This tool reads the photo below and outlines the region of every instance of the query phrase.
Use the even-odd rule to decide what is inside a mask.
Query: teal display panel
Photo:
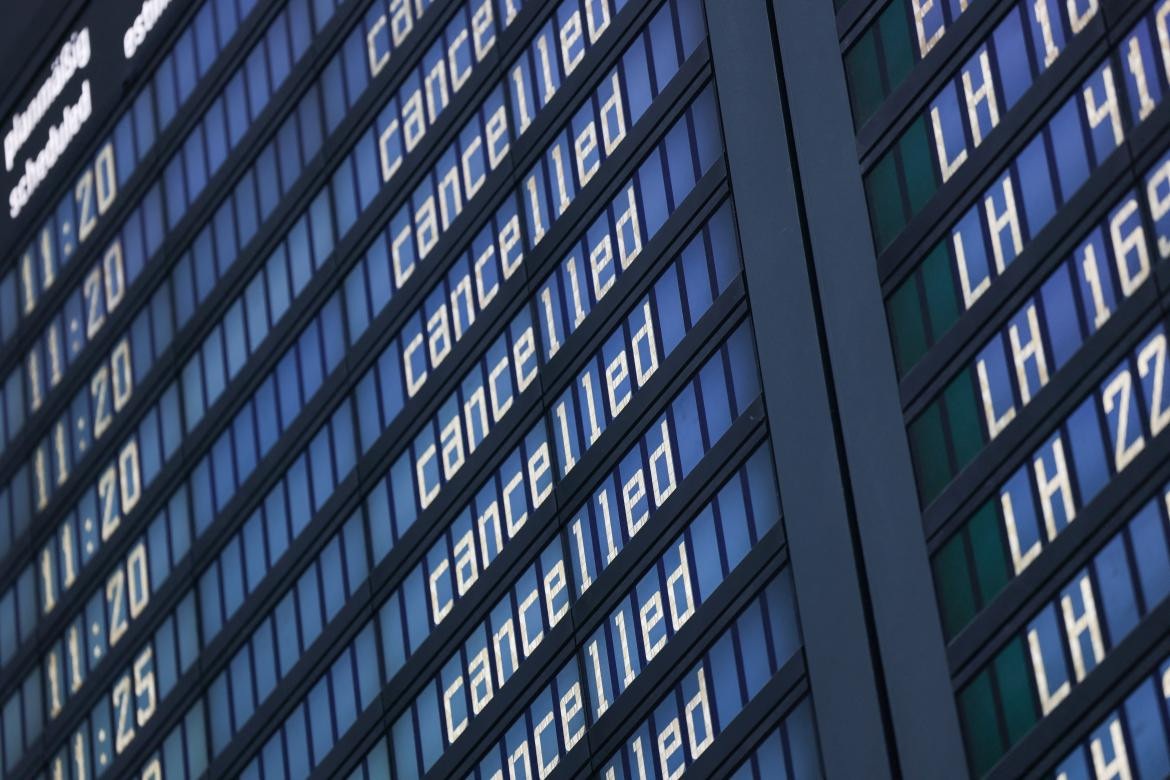
[[[974,777],[1048,773],[1058,777],[1161,776],[1164,704],[1143,694],[1124,699],[1121,666],[1150,656],[1165,627],[1163,583],[1170,577],[1164,502],[1156,495],[1168,454],[1162,445],[1165,259],[1170,255],[1170,165],[1166,145],[1170,80],[1170,4],[1165,3],[1041,2],[839,4],[837,15],[863,185],[926,541],[970,771]]]

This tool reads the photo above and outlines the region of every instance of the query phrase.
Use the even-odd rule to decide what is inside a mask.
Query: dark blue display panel
[[[0,272],[0,713],[0,766],[7,777],[294,777],[343,773],[401,777],[585,771],[668,774],[757,742],[758,709],[775,710],[784,759],[797,777],[820,774],[768,424],[763,404],[702,5],[698,0],[366,0],[210,1],[167,12],[174,28],[136,29],[124,43],[149,65],[100,118],[108,136],[78,137],[91,163],[44,186],[64,199],[4,237],[13,261]]]

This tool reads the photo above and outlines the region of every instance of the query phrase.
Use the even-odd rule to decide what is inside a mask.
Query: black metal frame
[[[765,403],[774,422],[772,443],[788,539],[823,764],[828,775],[889,777],[894,774],[883,731],[884,714],[866,621],[863,588],[854,553],[854,543],[831,410],[820,327],[814,305],[805,241],[789,152],[786,115],[782,107],[769,7],[757,1],[707,4],[708,22],[744,263],[756,332]],[[792,261],[786,262],[777,254],[791,248]]]
[[[868,776],[885,771],[916,776],[953,776],[963,773],[957,715],[947,678],[940,623],[920,528],[899,405],[893,390],[894,374],[857,163],[842,68],[831,11],[814,4],[722,3],[708,14],[745,261],[759,342],[766,401],[776,417],[773,436],[824,762],[830,776]]]

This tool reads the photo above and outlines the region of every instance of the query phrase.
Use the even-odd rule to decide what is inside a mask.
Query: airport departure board
[[[972,775],[1018,776],[1039,771],[1059,778],[1162,777],[1170,770],[1170,686],[1165,639],[1170,567],[1165,429],[1170,421],[1170,385],[1166,381],[1167,260],[1170,256],[1170,2],[895,0],[859,12],[841,8],[842,49],[879,279],[898,373],[899,392],[968,765]]]
[[[420,778],[670,777],[736,770],[741,777],[819,777],[822,770],[748,298],[704,5],[695,0],[124,0],[61,4],[4,102],[0,286],[0,776],[50,778]]]
[[[1170,0],[55,0],[13,32],[0,118],[0,777],[54,780],[524,778],[1160,778],[1170,775],[1170,71]]]

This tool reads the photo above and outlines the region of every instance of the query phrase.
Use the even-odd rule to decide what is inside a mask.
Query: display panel
[[[1034,3],[952,4],[842,4],[837,13],[864,192],[899,383],[900,400],[969,772],[975,777],[1068,771],[1067,777],[1159,776],[1148,707],[1141,735],[1105,723],[1066,764],[1054,728],[1080,731],[1083,713],[1117,676],[1117,647],[1148,648],[1164,630],[1157,617],[1170,570],[1163,504],[1148,497],[1166,456],[1160,441],[1163,383],[1159,377],[1166,310],[1160,280],[1169,243],[1165,92],[1170,85],[1169,5],[1159,0],[1121,5],[1044,1]]]
[[[611,664],[587,719],[607,723],[636,706],[626,686],[648,686],[669,670],[659,653],[696,653],[702,626],[734,618],[736,582],[762,593],[727,636],[770,664],[756,671],[802,679],[800,632],[786,572],[777,492],[706,38],[705,10],[699,0],[346,0],[295,0],[247,5],[208,0],[163,37],[156,71],[113,112],[92,187],[98,220],[66,255],[61,230],[73,230],[65,205],[7,244],[17,261],[0,280],[0,373],[0,714],[0,763],[6,776],[89,777],[306,776],[309,772],[368,771],[382,759],[341,746],[385,739],[388,773],[443,773],[434,762],[471,767],[490,730],[497,718],[474,718],[477,709],[514,710],[555,678],[543,654],[563,644],[578,616],[600,621],[591,647],[626,653],[636,673]],[[391,738],[404,714],[447,701],[443,754],[415,754]],[[480,698],[477,637],[503,632],[488,658],[500,671]],[[722,702],[701,752],[714,749],[736,710]],[[713,683],[741,674],[730,656],[706,661]],[[152,7],[125,46],[149,50]],[[738,707],[776,695],[757,674]],[[793,761],[818,764],[808,723]],[[447,695],[457,659],[466,700]],[[396,711],[382,703],[408,687]]]

